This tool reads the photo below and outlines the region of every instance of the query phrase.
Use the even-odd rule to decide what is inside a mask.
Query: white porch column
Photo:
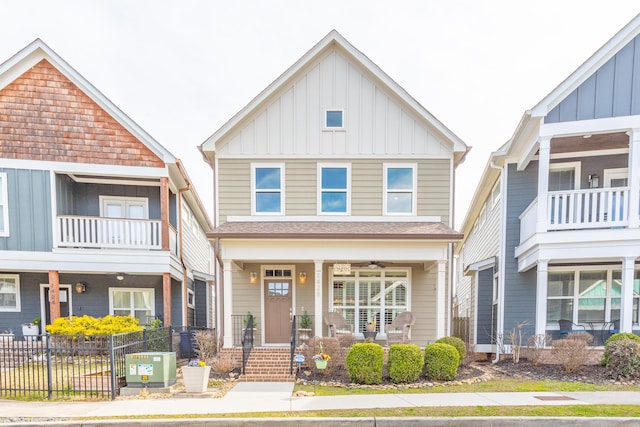
[[[633,297],[634,277],[635,257],[624,257],[622,265],[622,278],[621,301],[620,331],[632,333]]]
[[[232,264],[230,260],[223,260],[223,269],[224,293],[224,328],[224,347],[233,347],[233,336],[232,313]]]
[[[546,332],[547,310],[547,300],[548,278],[548,260],[539,260],[537,263],[537,278],[536,301],[535,335],[544,335]]]
[[[547,221],[548,201],[548,189],[550,157],[550,137],[546,137],[539,140],[538,182],[537,213],[536,231],[537,233],[546,232],[548,225]]]
[[[315,267],[314,278],[315,278],[314,285],[314,300],[315,328],[314,335],[319,337],[323,336],[322,332],[323,324],[323,314],[322,307],[323,297],[322,293],[323,275],[323,260],[314,260]]]
[[[447,320],[445,309],[445,302],[446,294],[445,290],[446,284],[446,260],[440,260],[438,262],[436,292],[436,340],[445,336],[445,324]]]
[[[636,228],[640,227],[640,220],[639,216],[640,212],[640,129],[634,129],[629,132],[630,136],[629,145],[628,168],[628,185],[630,190],[629,197],[629,228]]]

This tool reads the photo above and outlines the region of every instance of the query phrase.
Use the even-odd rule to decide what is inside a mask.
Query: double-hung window
[[[20,289],[19,276],[12,274],[2,274],[0,277],[0,312],[5,311],[21,311],[20,298]]]
[[[417,177],[415,164],[384,164],[384,195],[383,202],[385,215],[415,215],[417,202],[416,199]]]
[[[123,316],[130,315],[138,319],[141,324],[148,324],[149,320],[154,318],[155,314],[155,294],[154,289],[144,288],[109,288],[110,314]]]
[[[284,213],[284,165],[280,164],[252,164],[252,214],[271,214],[275,215]]]
[[[9,228],[8,205],[7,180],[7,174],[0,171],[0,236],[9,236]]]
[[[318,194],[318,214],[350,214],[350,165],[340,164],[318,164],[318,181],[319,185]]]

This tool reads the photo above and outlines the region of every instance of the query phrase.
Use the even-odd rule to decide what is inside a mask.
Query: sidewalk
[[[598,404],[629,404],[640,405],[640,392],[520,392],[498,393],[437,393],[415,394],[383,394],[336,396],[292,397],[293,383],[239,383],[222,398],[195,398],[143,399],[88,402],[32,402],[0,400],[0,424],[3,418],[54,418],[97,417],[194,414],[212,414],[259,412],[287,412],[336,409],[356,409],[455,406],[581,405]]]

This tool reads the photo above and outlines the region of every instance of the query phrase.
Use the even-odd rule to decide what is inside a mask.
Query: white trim
[[[323,110],[323,116],[321,120],[322,124],[322,131],[342,131],[346,130],[346,118],[344,109],[336,108],[328,108]],[[340,112],[341,116],[342,126],[327,126],[328,116],[327,116],[328,112]]]
[[[0,274],[0,279],[11,279],[15,282],[16,290],[16,307],[0,307],[0,312],[21,312],[21,295],[20,278],[19,274]]]
[[[626,148],[618,148],[616,149],[598,150],[582,151],[578,152],[554,153],[550,154],[550,159],[554,160],[572,158],[581,157],[579,158],[590,157],[599,157],[611,155],[628,154],[630,149]],[[533,158],[533,160],[538,160],[539,158],[537,154]]]
[[[0,231],[0,237],[6,237],[10,236],[9,212],[8,197],[8,193],[7,172],[0,172],[0,206],[2,209],[2,213],[3,227]]]
[[[257,162],[255,163],[251,163],[251,209],[252,215],[261,216],[283,215],[285,212],[285,163],[263,163]],[[256,207],[256,169],[277,168],[280,170],[280,190],[271,189],[259,190],[265,192],[280,193],[280,210],[277,212],[257,212]]]
[[[540,124],[539,133],[540,138],[546,137],[551,138],[563,136],[578,136],[588,134],[594,134],[620,132],[625,132],[640,127],[640,115],[634,115],[632,116],[624,116],[605,118],[554,123]]]
[[[131,166],[111,165],[87,163],[61,162],[32,160],[10,159],[2,158],[2,166],[8,168],[24,169],[47,170],[51,170],[57,173],[70,174],[81,174],[98,175],[107,177],[156,178],[169,177],[168,167],[147,167]]]
[[[317,186],[316,190],[317,196],[317,215],[322,216],[336,216],[351,215],[351,193],[352,195],[351,163],[317,163]],[[346,189],[322,189],[322,171],[326,168],[346,169]],[[346,193],[346,201],[345,212],[322,212],[322,196],[324,192]]]
[[[417,212],[417,163],[383,163],[383,215],[396,217],[397,216],[415,216]],[[390,190],[388,187],[388,169],[412,169],[412,190],[393,190],[390,192],[399,193],[410,193],[412,198],[411,205],[411,212],[388,212],[388,197]]]
[[[381,222],[423,222],[427,223],[434,222],[442,222],[442,216],[401,216],[392,218],[381,216],[349,216],[327,215],[315,216],[311,215],[307,216],[294,216],[276,215],[274,216],[261,217],[251,216],[228,216],[226,222],[280,222],[284,221],[295,222]]]
[[[122,218],[129,218],[128,214],[129,212],[128,207],[132,205],[137,206],[142,206],[144,210],[144,219],[149,219],[148,198],[144,197],[129,197],[111,196],[99,195],[100,211],[100,217],[107,217],[107,213],[104,205],[110,202],[114,202],[123,203],[124,210]]]
[[[260,333],[261,341],[260,345],[278,346],[286,343],[266,343],[266,327],[265,304],[265,280],[278,279],[291,280],[291,314],[295,313],[296,301],[296,286],[297,282],[295,264],[265,264],[260,266],[260,277],[257,285],[260,287],[260,302],[262,318],[260,322]],[[266,276],[266,270],[290,270],[291,274],[290,276]]]
[[[188,308],[195,309],[196,299],[194,290],[187,288],[187,306]]]
[[[114,315],[113,296],[113,292],[118,291],[125,292],[129,292],[132,304],[131,309],[132,313],[130,313],[134,318],[136,309],[133,304],[133,292],[151,292],[151,305],[150,310],[151,312],[150,317],[156,317],[155,306],[156,302],[155,297],[155,288],[125,287],[108,287],[109,303],[109,314]],[[166,312],[164,315],[166,316]]]
[[[493,256],[480,261],[478,261],[467,266],[464,270],[467,271],[479,271],[484,270],[488,268],[495,268],[496,258],[497,257]]]
[[[45,289],[50,288],[50,284],[46,283],[44,284],[40,283],[40,306],[41,328],[44,328],[46,319],[46,305],[48,302],[45,298]],[[73,316],[73,302],[72,304],[73,296],[73,290],[71,284],[59,284],[60,289],[64,288],[68,290],[69,316]],[[41,333],[45,333],[45,329],[41,329]]]
[[[624,168],[616,168],[604,169],[603,174],[603,188],[611,188],[611,179],[619,179],[623,178],[628,180],[628,168],[626,167]]]
[[[267,153],[253,154],[255,153],[242,154],[221,152],[223,153],[215,153],[216,158],[225,159],[234,159],[263,161],[265,160],[276,161],[292,159],[299,160],[302,158],[311,161],[315,160],[320,161],[335,160],[339,161],[350,160],[378,160],[382,159],[386,160],[407,160],[407,158],[422,160],[452,160],[451,154],[416,154],[412,153],[398,154],[371,154],[370,152],[362,153],[328,153],[321,156],[314,154],[309,155],[305,154]]]
[[[578,190],[581,189],[581,161],[575,161],[573,162],[549,163],[549,174],[553,171],[574,170],[574,190]]]
[[[501,198],[502,193],[501,190],[501,184],[500,186],[501,181],[500,176],[494,185],[490,193],[491,205],[491,209],[493,209],[499,202]],[[495,194],[496,190],[497,192],[497,197]]]

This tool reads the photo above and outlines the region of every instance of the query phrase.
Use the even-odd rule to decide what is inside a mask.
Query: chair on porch
[[[385,329],[387,337],[387,345],[395,343],[410,343],[409,335],[410,329],[415,322],[415,315],[411,312],[403,312],[398,314],[395,318]]]
[[[329,312],[324,315],[324,322],[328,327],[329,333],[329,337],[337,337],[338,334],[346,334],[353,335],[353,325],[349,324],[340,313],[336,312]]]
[[[574,324],[572,321],[564,319],[558,320],[560,332],[560,338],[566,337],[569,333],[586,332],[586,328],[582,325]]]

